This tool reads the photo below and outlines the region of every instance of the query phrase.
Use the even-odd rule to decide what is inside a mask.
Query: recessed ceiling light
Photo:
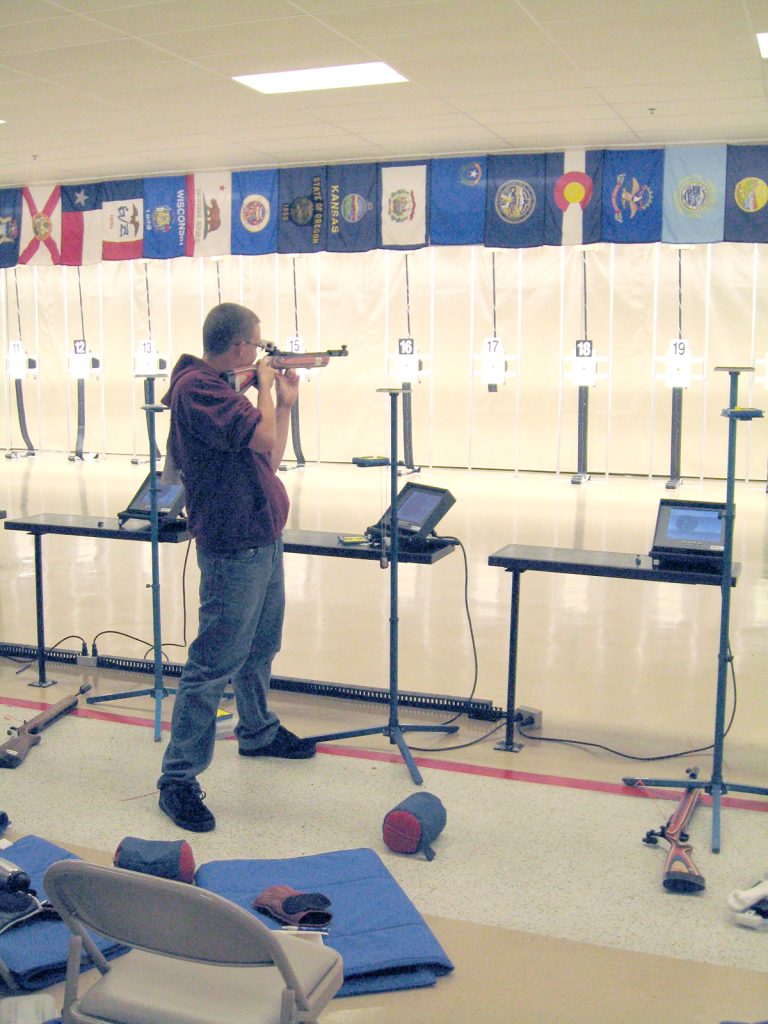
[[[768,31],[763,33],[757,33],[757,38],[762,58],[768,59]]]
[[[366,63],[271,73],[235,76],[234,80],[263,93],[281,93],[322,90],[404,82],[408,80],[383,62]]]

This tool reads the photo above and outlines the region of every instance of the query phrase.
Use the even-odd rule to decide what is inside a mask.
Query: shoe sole
[[[253,751],[239,750],[238,752],[240,756],[255,758],[256,757],[268,757],[287,760],[292,759],[308,759],[316,755],[316,748],[308,751],[304,752],[289,754],[280,754],[268,753],[258,750]]]
[[[208,832],[214,830],[216,825],[215,819],[208,822],[193,823],[178,818],[160,804],[160,810],[178,827],[188,831],[197,832]]]

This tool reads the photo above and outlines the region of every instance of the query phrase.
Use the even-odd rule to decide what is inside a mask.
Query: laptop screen
[[[183,515],[185,497],[183,484],[178,479],[168,484],[163,483],[163,472],[157,471],[157,497],[158,519],[161,524],[175,521]],[[125,510],[119,513],[119,519],[141,519],[148,520],[151,516],[151,477],[149,474],[145,479]]]
[[[722,559],[725,540],[725,504],[717,502],[700,502],[677,499],[662,499],[659,506],[651,556],[695,560],[702,557],[711,560]]]
[[[421,540],[427,536],[455,502],[454,497],[445,489],[408,481],[399,494],[397,502],[397,513],[398,531],[401,536]],[[392,509],[388,509],[374,527],[370,528],[370,532],[388,534]]]

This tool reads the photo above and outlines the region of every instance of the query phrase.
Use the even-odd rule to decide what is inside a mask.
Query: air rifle
[[[664,870],[663,886],[667,891],[682,893],[695,893],[705,890],[705,880],[691,858],[692,845],[688,841],[689,837],[686,831],[702,794],[702,788],[687,785],[674,812],[665,825],[661,826],[659,830],[649,830],[642,841],[648,845],[656,845],[660,837],[670,845]],[[698,777],[698,768],[686,770],[692,781]]]
[[[73,694],[69,695],[19,726],[12,726],[8,731],[9,735],[16,734],[13,738],[0,745],[0,768],[14,769],[23,762],[31,748],[41,742],[41,732],[56,721],[70,712],[78,705],[78,697],[91,689],[91,684],[84,684]]]
[[[332,357],[346,357],[349,353],[346,345],[342,345],[339,349],[316,352],[285,352],[280,350],[272,343],[266,343],[265,351],[271,365],[277,370],[294,369],[312,369],[326,367]],[[246,367],[236,368],[221,375],[239,394],[257,383],[257,370],[255,364]]]

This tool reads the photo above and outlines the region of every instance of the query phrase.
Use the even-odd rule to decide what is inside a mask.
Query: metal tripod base
[[[384,735],[389,737],[391,743],[397,745],[404,760],[414,783],[421,786],[423,780],[403,735],[404,732],[433,732],[454,733],[458,731],[458,726],[404,725],[394,724],[385,726],[307,737],[314,742],[319,742],[373,735]]]
[[[45,679],[38,679],[37,681],[26,684],[31,687],[42,688],[46,688],[53,685],[57,685],[58,681],[46,677]]]
[[[579,472],[571,477],[571,484],[579,484],[588,482],[590,479],[590,474],[585,472]]]

